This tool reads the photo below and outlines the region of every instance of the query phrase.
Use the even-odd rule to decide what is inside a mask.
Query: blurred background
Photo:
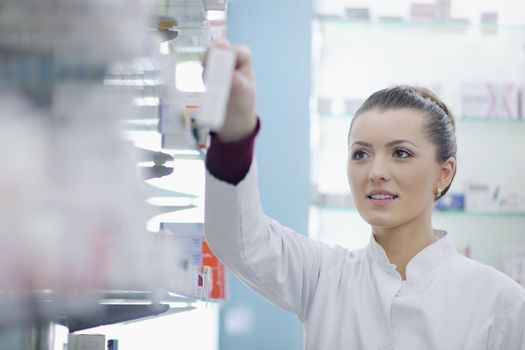
[[[0,0],[0,163],[4,170],[0,176],[0,349],[8,349],[149,349],[302,349],[303,330],[299,320],[253,294],[220,264],[207,247],[203,232],[204,168],[208,129],[198,122],[199,112],[207,100],[200,59],[210,42],[222,37],[251,48],[257,86],[257,111],[263,123],[256,147],[262,203],[266,214],[306,236],[353,250],[367,245],[371,230],[354,209],[346,178],[347,132],[355,111],[371,92],[397,83],[427,86],[448,103],[457,118],[458,172],[450,192],[436,204],[433,225],[450,232],[460,253],[497,268],[525,286],[525,158],[525,4],[518,0],[312,0],[308,1],[198,0]]]

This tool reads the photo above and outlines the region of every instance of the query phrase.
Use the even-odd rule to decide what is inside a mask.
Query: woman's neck
[[[432,210],[431,208],[412,220],[399,226],[391,228],[373,227],[373,234],[376,241],[384,250],[390,262],[395,265],[402,279],[406,280],[406,268],[411,259],[422,250],[438,240],[433,233],[431,221]]]

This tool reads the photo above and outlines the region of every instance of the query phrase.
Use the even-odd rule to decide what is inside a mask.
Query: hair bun
[[[444,102],[433,92],[429,89],[424,87],[416,86],[406,86],[411,90],[423,97],[423,98],[428,99],[435,103],[440,109],[442,109],[449,118],[452,126],[456,131],[456,124],[454,115]]]

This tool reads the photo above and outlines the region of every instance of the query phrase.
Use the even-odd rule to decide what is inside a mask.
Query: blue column
[[[308,208],[310,199],[309,172],[310,160],[309,137],[309,102],[311,78],[311,28],[313,12],[313,0],[292,1],[288,0],[229,0],[228,11],[229,39],[234,43],[249,46],[252,51],[257,93],[257,111],[262,121],[262,129],[257,141],[256,153],[259,169],[261,200],[265,213],[302,234],[307,234],[308,224]],[[303,328],[297,317],[275,307],[252,292],[230,274],[229,299],[224,305],[221,315],[220,350],[234,350],[303,349]]]

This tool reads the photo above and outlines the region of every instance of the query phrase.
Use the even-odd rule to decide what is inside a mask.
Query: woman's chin
[[[380,213],[360,212],[361,217],[370,225],[373,227],[388,228],[394,227],[399,225],[399,217],[396,217],[388,213]]]

